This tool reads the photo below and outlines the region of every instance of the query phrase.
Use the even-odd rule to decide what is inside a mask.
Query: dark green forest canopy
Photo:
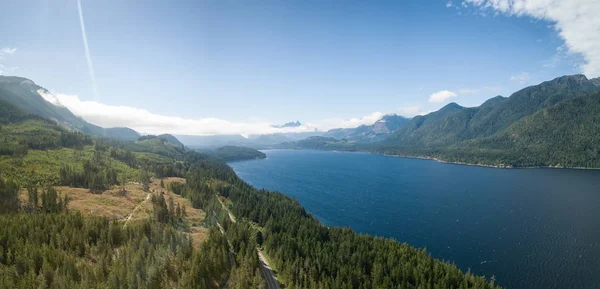
[[[236,161],[240,160],[261,159],[267,158],[265,154],[255,149],[245,147],[233,146],[224,146],[216,149],[212,152],[214,157],[225,162]]]
[[[4,165],[13,170],[3,170],[0,193],[4,201],[0,203],[0,288],[220,288],[229,281],[231,289],[265,288],[256,253],[258,231],[263,248],[277,268],[279,276],[293,288],[496,288],[484,278],[463,273],[455,266],[433,258],[425,251],[391,240],[359,235],[347,228],[326,228],[303,209],[298,202],[279,193],[255,189],[239,179],[223,159],[171,145],[158,138],[132,142],[98,138],[67,130],[47,120],[4,106],[0,139],[9,149],[1,157]],[[174,192],[190,200],[193,206],[207,212],[206,226],[212,227],[208,238],[198,249],[193,247],[189,238],[178,230],[177,213],[173,213],[163,198],[152,198],[155,213],[152,219],[123,227],[122,223],[94,217],[84,217],[68,210],[68,200],[47,185],[62,184],[99,190],[128,181],[147,182],[149,175],[158,178],[173,176],[186,177],[186,183],[172,186]],[[20,187],[45,186],[40,195],[40,203],[20,203],[17,196]],[[224,149],[228,158],[262,155],[245,149]],[[26,178],[18,178],[28,167],[42,165],[48,170],[41,178],[36,171]],[[218,198],[228,199],[229,208],[238,218],[236,224],[230,221]],[[223,236],[214,225],[218,220],[226,231]],[[29,189],[31,199],[38,199],[37,190]],[[42,138],[29,138],[34,135],[46,135]],[[68,158],[68,162],[59,162],[63,158]],[[24,150],[16,150],[20,145]]]

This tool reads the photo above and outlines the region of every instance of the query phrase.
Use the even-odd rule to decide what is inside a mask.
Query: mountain
[[[54,121],[22,110],[0,99],[0,244],[0,279],[4,288],[226,288],[267,288],[256,248],[277,267],[278,276],[298,276],[284,280],[286,288],[390,288],[391,284],[405,284],[411,288],[499,288],[486,279],[460,270],[456,265],[434,258],[425,250],[392,240],[356,233],[350,229],[325,226],[302,207],[298,201],[281,193],[255,188],[243,181],[223,160],[264,157],[263,153],[247,148],[227,147],[205,154],[181,147],[169,136],[142,136],[135,143],[95,137],[64,128]],[[335,139],[313,137],[313,143],[338,143]],[[314,260],[330,260],[318,266]],[[315,265],[306,270],[306,263]]]
[[[162,135],[158,135],[158,138],[165,140],[171,144],[176,146],[179,147],[184,147],[183,143],[182,143],[174,136],[170,134],[160,134]]]
[[[96,136],[111,138],[127,141],[134,141],[139,137],[138,133],[131,129],[122,127],[120,128],[110,128],[106,129],[89,123],[75,115],[65,107],[61,105],[56,98],[49,91],[30,80],[25,78],[10,76],[0,76],[0,99],[12,104],[21,109],[30,113],[44,117],[55,121],[61,126],[88,134]]]
[[[212,149],[229,145],[240,146],[245,146],[248,142],[247,138],[240,135],[180,135],[178,134],[174,136],[186,146],[193,148]]]
[[[466,108],[452,102],[439,110],[424,116],[417,116],[389,137],[385,142],[400,147],[423,147],[430,148],[443,147],[467,140],[490,136],[505,129],[512,124],[527,116],[531,115],[541,109],[550,107],[564,100],[596,92],[600,89],[583,75],[562,76],[553,80],[544,82],[538,85],[528,87],[514,93],[508,99],[498,96],[477,107]]]
[[[175,135],[184,145],[193,148],[206,150],[210,150],[225,146],[240,146],[249,147],[257,149],[265,149],[272,148],[284,142],[292,142],[314,136],[319,136],[323,134],[323,132],[299,132],[281,133],[257,135],[249,135],[247,138],[240,135],[220,135],[204,136],[182,135]]]
[[[598,77],[596,78],[590,79],[591,82],[595,84],[595,85],[600,87],[600,77]]]
[[[360,143],[366,143],[375,142],[383,140],[400,128],[409,123],[410,119],[394,114],[389,114],[384,116],[373,124],[371,125],[362,125],[356,128],[348,128],[332,129],[323,135],[325,136]]]
[[[266,158],[266,154],[257,150],[250,148],[246,147],[230,146],[226,146],[213,150],[212,155],[216,157],[216,158],[225,162],[228,162],[241,160],[262,159]]]
[[[282,125],[273,125],[273,127],[280,128],[294,127],[298,127],[302,125],[303,124],[298,121],[294,121],[296,122],[289,122]]]
[[[389,154],[437,158],[448,161],[501,166],[556,166],[579,167],[600,167],[600,123],[598,119],[600,115],[600,88],[581,74],[561,77],[517,91],[507,98],[498,96],[487,101],[478,107],[466,108],[454,103],[450,103],[438,111],[422,116],[418,116],[387,139],[373,147],[362,149]]]
[[[287,142],[279,144],[274,148],[287,149],[299,149],[322,150],[335,150],[352,151],[356,150],[356,144],[345,140],[339,140],[331,137],[317,136],[313,136],[305,139],[300,140],[293,142]]]
[[[513,124],[503,131],[490,137],[478,139],[461,144],[463,150],[470,150],[477,151],[486,150],[488,155],[492,155],[500,163],[517,164],[521,166],[589,167],[600,168],[600,92],[593,94],[581,96],[563,101],[551,107],[540,110],[531,115]]]

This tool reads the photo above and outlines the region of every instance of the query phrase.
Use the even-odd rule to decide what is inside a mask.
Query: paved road
[[[257,250],[258,252],[259,257],[261,265],[261,271],[266,279],[267,283],[269,289],[280,289],[280,287],[277,281],[271,268],[266,260],[260,250]]]
[[[266,280],[268,289],[280,289],[279,283],[278,283],[272,270],[266,259],[263,255],[261,251],[257,248],[257,252],[260,260],[260,268],[262,273]],[[215,196],[221,205],[224,210],[228,213],[230,220],[234,223],[236,223],[236,220],[234,216],[221,201],[216,193]],[[221,225],[217,221],[217,224],[224,235],[224,231]],[[213,211],[216,218],[217,213]],[[229,244],[229,245],[231,249],[231,244]],[[229,280],[228,283],[229,285]]]

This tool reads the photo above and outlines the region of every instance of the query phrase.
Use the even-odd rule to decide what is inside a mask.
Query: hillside
[[[170,134],[160,134],[162,135],[158,135],[158,138],[165,140],[171,144],[176,146],[179,147],[184,147],[183,143],[182,143],[174,136]]]
[[[451,145],[463,141],[490,136],[504,129],[523,118],[531,115],[537,111],[554,105],[564,100],[600,91],[598,87],[582,75],[560,77],[553,80],[544,82],[538,85],[528,87],[516,92],[507,98],[495,97],[478,107],[466,108],[452,103],[437,111],[424,116],[417,116],[406,125],[388,138],[384,143],[398,147],[414,147],[437,148]]]
[[[600,167],[597,152],[600,148],[596,139],[600,131],[596,119],[598,114],[596,100],[599,96],[600,88],[582,75],[562,77],[523,89],[506,98],[498,96],[487,101],[478,107],[465,108],[453,103],[449,104],[437,111],[424,116],[415,117],[409,124],[400,129],[386,140],[371,147],[362,147],[359,149],[388,154],[433,158],[454,162],[488,165],[528,167],[535,166]]]
[[[48,119],[28,113],[8,103],[0,103],[0,217],[0,279],[4,288],[266,288],[256,250],[260,247],[277,269],[278,278],[289,288],[382,288],[402,283],[403,288],[420,288],[424,286],[443,288],[498,288],[484,278],[461,272],[456,266],[433,258],[425,251],[392,240],[359,235],[347,228],[330,228],[322,225],[294,200],[279,193],[255,189],[241,180],[229,166],[213,157],[178,146],[161,137],[143,137],[135,142],[100,138],[69,130]],[[310,140],[316,143],[338,142],[334,139],[317,138]],[[228,155],[249,150],[224,148]]]
[[[496,155],[498,163],[509,163],[521,166],[589,167],[600,168],[600,93],[578,97],[561,102],[554,106],[539,111],[515,123],[502,132],[493,136],[464,143],[465,150],[470,149],[483,149],[488,150],[490,155]]]
[[[212,154],[215,158],[225,162],[237,161],[241,160],[262,159],[266,158],[266,155],[264,153],[254,149],[245,147],[230,146],[226,146],[213,150]]]
[[[0,99],[12,104],[21,109],[30,113],[55,121],[62,126],[88,134],[101,137],[113,138],[128,141],[133,141],[140,137],[138,133],[131,129],[122,127],[120,128],[104,128],[91,124],[76,116],[66,108],[60,105],[54,96],[44,88],[37,85],[29,79],[18,77],[0,75]],[[43,98],[42,94],[49,98],[54,98],[54,103],[51,103]]]
[[[323,136],[336,138],[358,143],[368,143],[382,141],[402,127],[409,123],[410,119],[394,114],[389,114],[384,116],[373,124],[371,125],[362,125],[355,128],[333,129],[326,132]]]

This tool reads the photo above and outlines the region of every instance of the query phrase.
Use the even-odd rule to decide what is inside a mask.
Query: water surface
[[[445,164],[427,160],[398,158],[372,154],[297,150],[266,150],[267,159],[230,163],[239,176],[255,187],[279,191],[298,200],[313,215],[328,226],[348,226],[359,232],[396,239],[418,247],[425,247],[434,257],[455,262],[461,269],[490,277],[494,275],[497,283],[507,288],[521,289],[554,288],[600,288],[600,171],[545,169],[501,169]]]

